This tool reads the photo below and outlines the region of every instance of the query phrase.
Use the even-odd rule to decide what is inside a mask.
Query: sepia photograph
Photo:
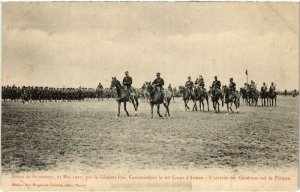
[[[299,3],[289,2],[3,2],[2,7],[1,141],[1,189],[6,191],[67,190],[146,191],[253,190],[298,190],[299,135]]]

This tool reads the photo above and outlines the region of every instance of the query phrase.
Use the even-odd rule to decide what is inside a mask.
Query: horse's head
[[[185,87],[183,86],[179,86],[179,93],[183,93],[185,89]]]
[[[229,91],[229,88],[225,85],[222,86],[222,91],[225,92]]]
[[[149,92],[151,92],[153,89],[153,85],[152,87],[151,81],[149,82],[145,82],[144,86],[145,84],[145,90]]]
[[[121,84],[120,83],[116,78],[117,77],[112,77],[112,79],[110,89],[112,89],[114,87],[119,88]]]

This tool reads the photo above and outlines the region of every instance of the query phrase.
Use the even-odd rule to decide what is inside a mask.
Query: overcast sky
[[[3,3],[3,37],[2,84],[54,86],[59,87],[77,87],[82,86],[95,88],[100,81],[107,88],[113,75],[122,80],[127,69],[134,80],[133,86],[140,87],[144,81],[154,81],[156,72],[160,72],[166,83],[175,86],[184,84],[190,74],[193,81],[200,73],[204,78],[207,86],[212,83],[214,75],[217,75],[223,84],[228,84],[229,77],[233,77],[239,88],[246,80],[245,69],[249,70],[249,82],[252,78],[260,86],[265,81],[269,85],[272,80],[280,90],[298,88],[299,84],[299,3],[204,3],[165,3],[127,3],[75,2],[71,3],[53,2],[17,3]]]

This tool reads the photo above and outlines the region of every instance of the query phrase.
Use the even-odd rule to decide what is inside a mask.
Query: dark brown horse
[[[194,91],[195,95],[195,98],[196,102],[199,101],[199,104],[200,112],[202,108],[203,110],[204,112],[204,100],[206,100],[207,105],[207,109],[209,112],[209,102],[208,93],[201,87],[197,85],[196,84]],[[197,106],[196,109],[197,111]]]
[[[277,93],[275,91],[275,89],[274,91],[271,87],[269,90],[269,95],[268,95],[270,99],[270,106],[274,106],[275,105],[276,107],[277,103],[276,105],[277,97]]]
[[[146,85],[146,89],[150,94],[149,103],[150,101],[151,111],[151,118],[153,118],[153,109],[154,105],[157,105],[157,115],[158,113],[159,117],[163,117],[162,116],[160,113],[160,104],[163,104],[166,109],[165,117],[167,117],[167,115],[170,117],[169,107],[171,99],[172,93],[168,90],[164,91],[163,95],[159,87],[155,87],[155,86],[150,83],[152,82],[148,82],[144,85]]]
[[[111,89],[112,87],[116,87],[117,94],[118,110],[118,115],[116,116],[120,116],[120,108],[122,101],[124,104],[124,109],[128,117],[129,115],[129,114],[126,108],[126,103],[130,101],[131,101],[134,107],[135,111],[135,116],[137,115],[137,111],[139,103],[138,102],[138,97],[134,88],[132,88],[132,92],[130,95],[129,92],[125,90],[124,86],[122,86],[120,82],[115,78],[117,77],[112,77],[111,85]]]
[[[224,103],[223,99],[223,95],[221,91],[222,90],[219,90],[215,88],[215,91],[213,87],[210,87],[211,90],[210,90],[212,94],[211,97],[213,104],[214,111],[217,113],[218,112],[220,112],[220,107],[219,100],[221,100],[222,106],[222,111],[223,109]]]
[[[249,105],[256,106],[257,106],[258,101],[259,97],[259,95],[260,95],[258,90],[254,89],[256,90],[251,89],[249,91],[248,89],[247,96],[249,100],[249,103],[251,100],[251,104]]]
[[[268,100],[269,94],[267,90],[262,87],[261,88],[260,96],[261,100],[262,106],[268,106]]]
[[[250,102],[250,98],[248,98],[247,90],[244,88],[240,88],[240,94],[243,100],[243,104],[248,104],[250,106],[251,105]]]
[[[229,108],[231,112],[234,113],[234,111],[232,109],[232,105],[234,102],[236,109],[236,113],[240,112],[239,111],[240,101],[240,96],[239,92],[235,91],[231,91],[227,86],[223,86],[222,89],[223,89],[225,102],[227,105],[227,114],[229,114]]]
[[[184,102],[185,108],[186,111],[190,109],[188,105],[188,103],[190,100],[194,103],[193,107],[193,111],[196,110],[197,105],[196,104],[194,91],[182,86],[180,86],[179,89],[182,94]]]

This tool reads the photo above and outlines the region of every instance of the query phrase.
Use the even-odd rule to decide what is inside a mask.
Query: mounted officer
[[[164,80],[160,77],[160,73],[158,71],[156,75],[158,77],[152,82],[152,86],[153,84],[157,90],[160,91],[161,95],[164,95],[163,90]]]
[[[173,91],[171,84],[169,84],[168,89],[169,91]]]
[[[123,87],[124,85],[126,89],[125,90],[127,91],[128,95],[130,95],[132,91],[131,87],[132,83],[132,79],[129,75],[129,73],[127,70],[125,73],[125,77],[123,79],[123,83],[122,81]]]
[[[97,87],[98,90],[102,90],[103,88],[102,83],[101,85],[100,81]],[[123,79],[123,81],[124,81],[124,80]]]
[[[217,76],[214,76],[214,80],[215,79],[212,84],[212,88],[213,88],[212,93],[214,96],[217,90],[217,92],[221,92],[221,91],[220,87],[221,89],[221,83],[217,78]]]
[[[199,76],[196,80],[195,83],[195,85],[199,85],[202,89],[203,90],[205,90],[204,86],[205,86],[203,77],[200,75]]]
[[[271,91],[275,92],[276,89],[276,85],[275,87],[274,82],[271,82],[271,84],[269,89],[270,93]]]
[[[263,91],[267,92],[268,89],[266,84],[264,83],[266,82],[263,82],[263,86],[261,87],[261,91]]]
[[[188,80],[185,85],[185,89],[186,87],[187,89],[190,93],[194,90],[193,89],[194,84],[192,80],[191,82],[191,78],[192,77],[188,76]]]
[[[252,80],[251,79],[250,87],[251,91],[255,92],[256,90],[256,85],[254,81]]]
[[[236,84],[233,82],[233,78],[230,78],[229,87],[230,92],[232,93],[236,91]]]

